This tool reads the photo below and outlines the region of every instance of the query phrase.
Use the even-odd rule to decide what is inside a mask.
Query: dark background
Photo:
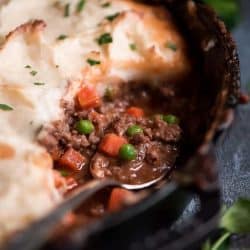
[[[229,205],[239,197],[246,197],[250,198],[250,105],[246,105],[238,108],[235,122],[232,128],[228,133],[221,145],[217,145],[217,157],[220,173],[220,178],[222,190],[223,202]],[[241,66],[241,74],[242,90],[249,93],[250,91],[250,0],[241,0],[241,22],[233,31],[233,35],[238,47]]]
[[[250,198],[250,105],[246,105],[238,108],[235,122],[231,130],[227,134],[227,135],[220,145],[217,146],[217,151],[216,151],[219,170],[220,180],[222,191],[222,199],[224,204],[230,205],[240,197],[246,197]],[[237,27],[233,31],[233,35],[238,47],[241,67],[241,75],[242,91],[249,93],[250,91],[250,0],[241,0],[241,21]],[[236,250],[250,250],[250,235],[242,239],[236,237],[231,240],[231,249]]]
[[[239,198],[244,197],[250,198],[250,104],[238,106],[235,119],[233,126],[219,142],[216,146],[216,153],[217,163],[219,170],[219,177],[221,189],[221,197],[223,205],[230,206]],[[241,70],[241,88],[244,93],[250,94],[250,0],[240,0],[241,13],[240,14],[240,21],[232,31],[234,39],[237,45],[239,55]],[[250,250],[250,235],[246,236],[235,236],[231,238],[230,250]],[[184,219],[185,216],[193,213],[197,208],[196,200],[194,198],[184,212]]]

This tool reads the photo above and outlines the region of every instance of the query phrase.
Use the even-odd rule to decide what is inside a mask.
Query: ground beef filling
[[[181,130],[178,124],[178,119],[172,115],[169,120],[164,119],[165,111],[155,107],[154,103],[158,97],[153,94],[151,88],[144,85],[133,87],[122,86],[121,91],[108,89],[104,97],[100,98],[96,106],[84,108],[79,105],[78,101],[73,105],[64,102],[65,114],[65,120],[55,122],[52,126],[44,128],[39,139],[41,144],[45,146],[52,156],[55,163],[55,169],[59,171],[63,176],[79,185],[93,178],[113,178],[127,184],[141,184],[152,180],[171,170],[175,163],[178,153],[178,143],[181,137]],[[78,124],[81,120],[90,122],[92,126],[90,131],[79,132]],[[126,147],[122,153],[120,148],[128,144],[130,148]],[[160,89],[157,91],[159,95],[163,95]],[[72,166],[70,161],[70,160],[74,161]],[[131,154],[131,145],[133,151]]]

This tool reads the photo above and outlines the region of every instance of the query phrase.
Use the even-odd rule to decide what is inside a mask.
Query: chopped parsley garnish
[[[65,170],[60,170],[60,172],[61,176],[65,177],[69,176],[69,172]]]
[[[33,70],[29,73],[33,76],[35,76],[37,73],[37,71]]]
[[[104,3],[100,6],[104,8],[110,7],[111,3],[109,2],[105,2],[107,3]]]
[[[131,50],[135,51],[137,48],[135,44],[130,44],[129,46]]]
[[[58,36],[57,39],[58,40],[63,40],[67,38],[69,36],[62,34]]]
[[[112,101],[114,98],[115,92],[113,88],[109,87],[108,86],[105,90],[104,96],[108,101]]]
[[[99,61],[88,58],[87,61],[88,64],[92,66],[96,65],[100,65],[102,63]]]
[[[45,83],[41,82],[34,82],[34,85],[41,86],[45,85]]]
[[[64,17],[69,17],[70,13],[70,3],[67,3],[65,6],[64,13]]]
[[[177,51],[177,47],[176,44],[175,44],[171,42],[167,42],[165,46],[167,47],[165,48],[168,48],[172,50],[173,51]]]
[[[79,0],[79,2],[77,4],[76,8],[76,12],[79,13],[83,10],[86,2],[86,0]]]
[[[31,76],[32,75],[33,76],[37,75],[38,72],[35,70],[33,70],[29,72]],[[30,65],[26,65],[25,68],[29,69],[33,69],[32,68]]]
[[[110,33],[105,33],[101,35],[97,40],[98,44],[100,45],[109,44],[107,43],[112,43],[113,41],[112,37],[111,37]]]
[[[115,18],[116,18],[121,14],[118,12],[116,13],[115,14],[106,16],[106,18],[107,20],[112,22]]]
[[[0,109],[4,111],[11,111],[14,109],[12,107],[6,104],[1,104],[0,102]]]

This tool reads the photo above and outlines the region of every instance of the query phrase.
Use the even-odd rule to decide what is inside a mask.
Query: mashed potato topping
[[[1,38],[0,61],[0,217],[0,244],[12,233],[23,228],[36,219],[50,211],[63,198],[54,183],[52,159],[45,149],[37,143],[37,136],[42,127],[51,122],[60,119],[63,115],[62,100],[73,101],[75,95],[81,86],[86,84],[94,86],[102,96],[107,85],[134,80],[149,80],[157,84],[163,81],[170,81],[186,74],[190,69],[190,63],[187,57],[185,43],[174,24],[170,13],[159,7],[151,7],[126,0],[112,0],[108,1],[92,0],[81,1],[77,0],[63,0],[59,1],[49,0],[1,0],[0,5],[0,34]]]

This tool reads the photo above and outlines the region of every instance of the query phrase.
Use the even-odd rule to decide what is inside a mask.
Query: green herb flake
[[[114,98],[115,92],[113,88],[109,87],[108,86],[105,90],[104,96],[108,101],[112,101]]]
[[[137,50],[137,48],[135,44],[129,44],[130,49],[133,51]]]
[[[107,43],[112,43],[113,41],[112,37],[111,37],[110,33],[106,33],[102,34],[97,40],[97,43],[100,45],[109,44]]]
[[[106,19],[111,22],[121,14],[118,12],[116,13],[115,14],[106,16]]]
[[[31,69],[31,66],[30,65],[26,65],[25,68],[30,69]]]
[[[92,59],[88,58],[87,61],[88,64],[92,66],[96,65],[100,65],[101,63],[102,62]]]
[[[35,76],[38,72],[34,70],[33,70],[29,73],[33,76]]]
[[[57,39],[58,40],[63,40],[67,38],[69,36],[62,34],[58,36]]]
[[[77,4],[76,8],[76,12],[79,13],[83,10],[86,2],[86,0],[79,0],[79,2]]]
[[[34,82],[34,85],[38,86],[42,86],[46,84],[42,82],[41,82]]]
[[[171,42],[167,42],[165,45],[165,47],[171,49],[173,51],[177,51],[177,47],[176,44],[175,44]]]
[[[228,210],[224,215],[221,220],[220,226],[228,231],[232,233],[249,233],[250,231],[250,200],[241,198],[231,207]]]
[[[70,3],[68,3],[65,5],[64,12],[64,17],[69,17],[70,13]]]
[[[61,176],[65,177],[69,176],[69,172],[65,170],[60,170],[60,172]]]
[[[11,111],[14,109],[12,107],[6,104],[1,104],[0,102],[0,110],[7,111]]]
[[[109,2],[105,2],[107,3],[103,3],[101,6],[101,7],[106,8],[111,6],[111,3]]]

